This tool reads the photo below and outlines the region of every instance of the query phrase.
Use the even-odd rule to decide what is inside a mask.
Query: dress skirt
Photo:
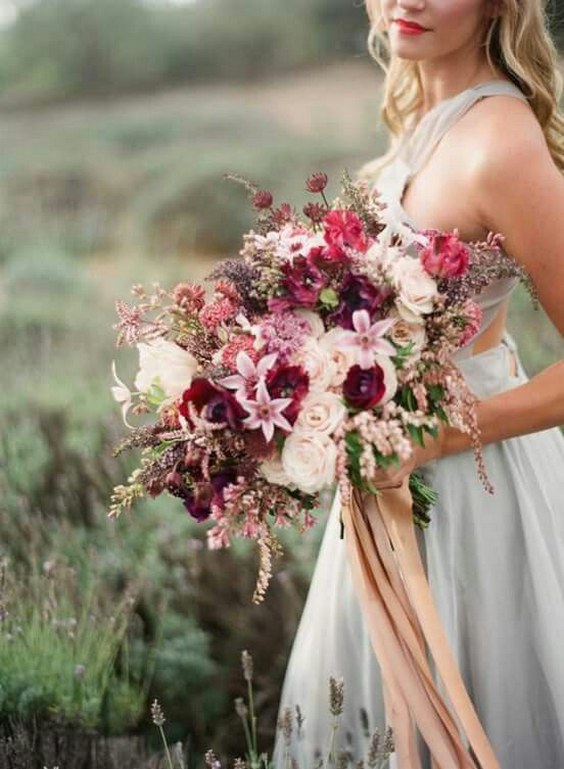
[[[431,513],[432,522],[418,540],[434,598],[454,655],[481,722],[503,769],[564,769],[564,435],[556,428],[486,446],[484,452],[487,472],[494,489],[493,496],[481,487],[472,451],[439,459],[422,468],[427,478],[440,497]],[[349,751],[354,762],[367,757],[369,737],[366,728],[384,730],[385,721],[380,672],[351,582],[344,541],[340,537],[338,493],[330,512],[312,581],[289,661],[280,703],[282,708],[298,704],[305,717],[299,741],[295,728],[292,737],[292,752],[301,769],[309,769],[327,756],[333,720],[329,708],[329,677],[344,678],[345,701],[338,734],[338,749]],[[457,362],[472,391],[481,399],[512,388],[527,381],[509,334],[497,347]],[[276,769],[285,766],[283,739],[279,733],[274,758]],[[423,765],[430,767],[426,749],[421,745]],[[393,755],[389,767],[397,768]]]

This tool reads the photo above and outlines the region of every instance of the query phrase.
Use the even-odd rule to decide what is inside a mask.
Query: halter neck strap
[[[437,145],[453,125],[476,103],[487,96],[500,95],[513,96],[527,103],[527,97],[518,87],[509,81],[501,80],[493,80],[476,85],[438,103],[430,111],[426,113],[416,126],[412,133],[406,136],[405,145],[401,154],[409,166],[411,176],[415,175],[426,163]]]

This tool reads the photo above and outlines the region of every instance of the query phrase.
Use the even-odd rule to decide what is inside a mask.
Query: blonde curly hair
[[[500,15],[493,18],[484,43],[489,64],[503,73],[525,93],[545,136],[548,148],[557,167],[564,173],[564,116],[558,107],[563,88],[563,80],[557,65],[557,51],[548,29],[547,0],[501,0]],[[393,159],[398,140],[416,117],[423,103],[423,91],[417,62],[397,59],[391,56],[387,38],[384,32],[380,0],[365,0],[371,26],[368,38],[368,51],[386,73],[381,116],[391,135],[391,146],[384,156],[363,166],[357,175],[370,179],[376,178],[380,170]]]

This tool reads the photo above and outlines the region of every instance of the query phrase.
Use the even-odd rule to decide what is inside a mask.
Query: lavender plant
[[[127,594],[112,610],[102,602],[95,580],[81,584],[77,574],[68,566],[46,561],[42,570],[23,578],[9,561],[5,560],[0,565],[0,689],[3,695],[0,704],[0,717],[18,717],[25,721],[32,719],[51,719],[89,729],[104,728],[113,733],[120,733],[138,720],[143,706],[143,692],[126,677],[118,676],[114,663],[125,636],[133,599]]]
[[[333,720],[327,752],[316,760],[314,765],[309,766],[302,756],[297,756],[292,753],[293,734],[296,729],[297,743],[299,751],[305,717],[298,704],[294,711],[288,706],[283,709],[276,725],[282,736],[284,748],[283,762],[286,769],[343,769],[366,766],[370,769],[385,769],[394,748],[392,729],[388,727],[383,736],[378,729],[370,733],[367,714],[362,710],[359,727],[369,742],[366,759],[356,760],[347,750],[338,750],[340,722],[344,709],[344,682],[331,677],[329,681],[328,709]],[[273,761],[268,752],[259,750],[257,739],[258,715],[255,706],[253,683],[253,658],[246,649],[241,656],[243,676],[247,684],[247,702],[242,696],[235,699],[235,710],[242,723],[246,745],[245,758],[237,757],[232,762],[233,769],[274,769]],[[177,767],[173,761],[163,728],[165,718],[159,703],[155,701],[151,708],[152,721],[159,730],[163,744],[167,769],[183,769],[182,751],[177,751],[180,756]],[[222,769],[226,761],[222,761],[211,748],[205,752],[204,761],[207,769]]]

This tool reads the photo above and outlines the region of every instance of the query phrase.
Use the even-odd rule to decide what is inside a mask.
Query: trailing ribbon
[[[395,748],[399,769],[422,769],[417,746],[416,726],[430,749],[433,769],[500,769],[499,763],[480,723],[451,652],[436,609],[420,556],[412,520],[412,501],[407,478],[400,487],[382,490],[378,496],[369,496],[363,501],[358,491],[354,490],[348,503],[343,505],[343,520],[353,579],[369,633],[382,673],[387,723],[393,728]],[[450,710],[441,696],[432,674],[427,654],[431,657],[450,701]],[[465,745],[463,734],[472,751]]]

